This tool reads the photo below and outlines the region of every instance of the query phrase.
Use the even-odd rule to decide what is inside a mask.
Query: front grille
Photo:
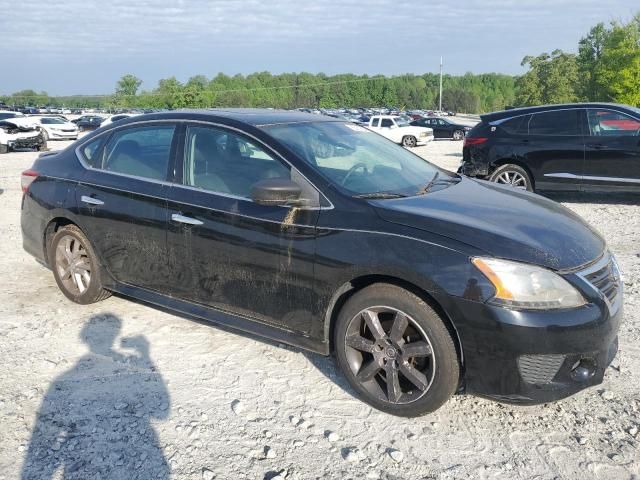
[[[521,376],[527,383],[538,384],[550,384],[563,363],[565,356],[558,354],[550,354],[548,355],[523,355],[518,358],[518,365]]]
[[[603,260],[587,271],[582,275],[585,279],[606,297],[612,307],[616,302],[620,293],[621,287],[620,277],[613,260],[609,255]]]

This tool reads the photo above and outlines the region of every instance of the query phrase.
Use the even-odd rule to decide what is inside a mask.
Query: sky
[[[379,74],[438,72],[440,56],[444,56],[444,72],[453,74],[496,72],[511,74],[522,73],[521,61],[524,56],[560,49],[575,52],[579,40],[595,23],[630,19],[640,7],[634,0],[336,0],[0,0],[0,37],[4,40],[0,54],[0,95],[28,88],[54,95],[113,93],[118,78],[130,72],[143,80],[142,89],[154,89],[159,79],[174,76],[183,81],[199,73],[213,78],[219,71],[229,75],[266,71],[276,73],[289,72]]]

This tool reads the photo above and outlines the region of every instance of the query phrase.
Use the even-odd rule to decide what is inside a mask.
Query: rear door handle
[[[194,225],[203,225],[203,222],[194,218],[186,216],[179,214],[172,214],[171,217],[172,221],[185,224]]]
[[[84,203],[91,205],[95,205],[97,206],[104,205],[104,201],[88,196],[83,196],[85,195],[81,196],[81,201]]]

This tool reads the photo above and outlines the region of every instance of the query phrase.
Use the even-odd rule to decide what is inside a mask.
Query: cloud
[[[507,58],[512,72],[517,69],[522,56],[556,48],[573,48],[592,24],[612,19],[612,15],[628,17],[634,13],[625,0],[547,0],[527,1],[505,0],[428,1],[394,0],[328,0],[315,2],[300,0],[156,0],[66,0],[62,2],[44,2],[0,0],[0,30],[4,39],[3,65],[24,65],[25,60],[35,64],[72,65],[81,77],[98,79],[94,71],[101,65],[134,65],[141,71],[134,72],[143,77],[175,68],[172,74],[224,71],[228,73],[268,70],[387,73],[428,70],[426,63],[445,53],[449,66],[461,70],[488,71],[504,69]],[[11,79],[23,81],[22,74],[12,71],[0,77],[0,92],[6,89]],[[16,42],[6,43],[6,38],[13,38]]]

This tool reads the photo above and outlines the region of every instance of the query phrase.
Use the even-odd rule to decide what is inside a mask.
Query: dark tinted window
[[[393,121],[390,119],[382,119],[381,122],[381,126],[384,127],[390,127],[393,125]]]
[[[640,135],[640,121],[624,114],[608,110],[602,110],[590,109],[588,112],[589,125],[592,136],[616,136],[625,135],[627,136]]]
[[[172,141],[175,127],[168,125],[157,125],[148,127],[129,128],[118,131],[111,137],[105,148],[101,166],[104,170],[160,180],[166,179]],[[97,164],[95,168],[100,168]]]
[[[505,121],[500,124],[500,127],[510,134],[528,134],[528,124],[531,117],[530,115],[523,115]]]
[[[374,127],[378,127],[380,122],[380,119],[376,118],[371,121],[371,126]]]
[[[533,114],[529,123],[529,135],[547,135],[551,136],[556,135],[581,135],[579,124],[579,110],[561,110],[545,112]]]
[[[190,126],[187,131],[185,143],[185,163],[183,175],[184,184],[215,192],[249,198],[252,186],[258,181],[273,178],[290,178],[290,169],[279,161],[275,159],[254,143],[243,137],[220,129]]]

